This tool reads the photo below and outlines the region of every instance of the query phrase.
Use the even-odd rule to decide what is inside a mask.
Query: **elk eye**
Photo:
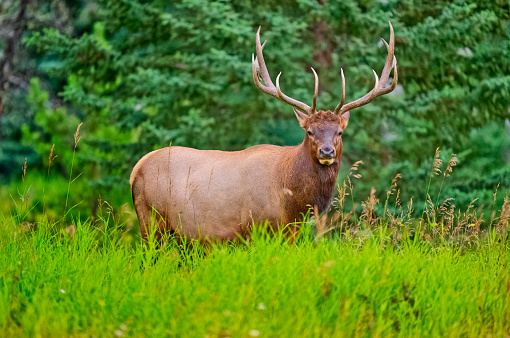
[[[338,136],[341,136],[343,133],[343,131],[339,131],[338,134]]]
[[[309,130],[307,132],[309,136],[313,136],[313,132]]]

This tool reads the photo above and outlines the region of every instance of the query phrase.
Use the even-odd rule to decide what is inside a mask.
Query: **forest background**
[[[313,89],[312,66],[320,78],[319,109],[333,109],[339,101],[341,92],[340,68],[346,73],[346,101],[354,100],[370,90],[374,81],[371,69],[381,72],[387,52],[379,38],[389,39],[389,20],[395,29],[399,84],[394,92],[352,112],[344,137],[344,153],[339,181],[343,180],[352,164],[361,160],[354,201],[364,200],[374,186],[378,198],[383,199],[392,179],[400,172],[401,201],[414,201],[415,213],[420,213],[429,194],[434,199],[454,198],[453,203],[465,209],[474,199],[481,209],[492,207],[494,190],[499,189],[498,206],[510,188],[510,8],[507,0],[475,1],[363,0],[234,1],[90,0],[77,1],[47,0],[2,0],[0,10],[0,213],[9,214],[16,205],[26,204],[31,222],[45,215],[53,219],[64,213],[63,201],[72,208],[73,217],[93,217],[105,199],[114,208],[132,210],[128,175],[136,162],[148,152],[171,144],[207,149],[237,150],[260,143],[298,145],[304,135],[290,107],[256,89],[251,76],[251,55],[255,50],[255,31],[261,25],[267,65],[273,80],[280,70],[282,91],[303,102],[311,101]],[[445,171],[428,187],[437,147],[442,150],[438,157],[447,163],[454,153],[458,162],[450,178]],[[81,123],[78,139],[73,136]]]

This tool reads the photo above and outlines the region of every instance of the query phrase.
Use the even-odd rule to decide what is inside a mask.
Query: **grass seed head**
[[[48,159],[48,169],[50,168],[53,161],[58,155],[53,156],[55,144],[53,144],[51,148],[50,153]]]
[[[80,123],[78,126],[76,131],[74,135],[75,144],[74,146],[75,150],[81,138],[79,135],[80,128],[83,123]]]
[[[363,210],[360,219],[366,220],[368,226],[370,226],[376,222],[377,218],[375,214],[375,207],[379,202],[379,200],[375,197],[376,189],[372,187],[370,195],[366,201],[362,202],[362,206]]]
[[[504,202],[501,209],[499,218],[498,223],[496,229],[499,234],[503,234],[503,232],[505,232],[509,225],[510,221],[510,199],[507,194],[507,196],[505,196]]]
[[[26,175],[27,163],[27,158],[25,158],[24,165],[22,167],[23,174],[22,175],[22,182],[24,183]]]
[[[432,172],[432,176],[436,175],[440,175],[442,173],[441,170],[442,160],[439,158],[440,152],[439,148],[437,148],[434,160]]]
[[[444,175],[445,177],[449,177],[451,172],[453,171],[453,166],[454,168],[457,164],[457,159],[456,154],[452,154],[450,160],[449,159],[445,172],[444,170]]]
[[[397,182],[400,177],[401,179],[401,174],[399,173],[398,172],[394,178],[393,178],[391,183],[390,188],[387,192],[387,198],[395,192],[397,187]]]
[[[364,161],[361,160],[357,161],[352,165],[350,169],[348,177],[349,175],[350,177],[353,173],[353,171],[358,171],[361,164],[363,164],[363,162]],[[358,174],[358,176],[354,176],[354,177],[359,178],[362,176]]]

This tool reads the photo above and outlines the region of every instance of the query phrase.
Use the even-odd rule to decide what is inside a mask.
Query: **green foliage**
[[[49,162],[49,155],[53,146],[58,155],[53,162],[71,164],[73,139],[73,132],[79,124],[79,120],[76,116],[68,114],[65,107],[59,107],[55,109],[47,108],[49,94],[45,91],[41,90],[38,78],[32,78],[30,85],[30,90],[27,96],[27,101],[35,113],[34,123],[37,128],[31,128],[27,125],[22,126],[22,138],[23,144],[34,147],[37,152],[44,160],[44,166],[48,168]]]
[[[33,145],[25,146],[20,142],[22,132],[21,131],[22,127],[34,119],[33,112],[25,101],[25,94],[20,90],[11,90],[3,96],[5,104],[3,109],[9,113],[0,116],[1,122],[0,129],[0,184],[4,184],[8,182],[8,178],[12,175],[21,173],[21,169],[26,157],[30,163],[36,163],[40,161],[40,158],[33,148]]]

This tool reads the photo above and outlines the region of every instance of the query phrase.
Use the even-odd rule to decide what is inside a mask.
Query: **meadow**
[[[128,224],[129,214],[102,201],[96,218],[81,220],[68,212],[59,218],[30,222],[29,189],[23,190],[11,214],[0,219],[0,336],[151,336],[202,337],[409,336],[504,336],[510,334],[510,242],[507,237],[510,215],[510,200],[505,198],[502,205],[493,205],[487,224],[472,203],[465,211],[456,210],[450,198],[438,204],[429,199],[422,216],[413,214],[412,200],[404,208],[399,200],[398,175],[392,182],[382,203],[375,198],[374,192],[362,203],[353,202],[353,180],[359,178],[357,162],[338,189],[331,213],[313,217],[313,209],[304,222],[294,225],[301,228],[298,239],[290,241],[283,230],[275,232],[261,225],[255,226],[250,236],[234,242],[216,243],[189,241],[165,236],[163,243],[155,243],[152,232],[148,242],[141,241],[137,230]],[[439,173],[444,182],[453,168],[451,160],[443,170],[437,155],[431,170],[431,183]],[[68,186],[73,192],[71,176]]]
[[[250,242],[212,244],[208,246],[181,244],[169,240],[163,247],[126,242],[124,231],[106,221],[103,228],[94,227],[90,222],[73,224],[71,228],[59,229],[43,223],[32,230],[2,222],[0,241],[0,336],[141,336],[218,337],[374,336],[504,336],[510,333],[510,312],[509,242],[495,233],[486,233],[467,244],[404,239],[394,243],[386,227],[357,236],[333,236],[317,238],[307,225],[295,243],[289,244],[281,234],[270,234],[262,230],[253,231]]]

